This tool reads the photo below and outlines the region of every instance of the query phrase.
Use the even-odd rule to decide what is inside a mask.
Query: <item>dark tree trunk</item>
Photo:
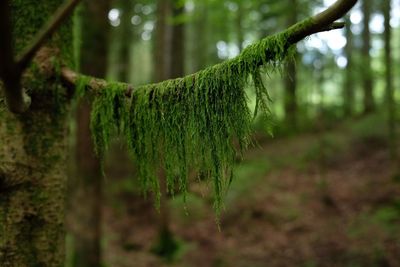
[[[32,104],[29,110],[22,115],[11,114],[5,106],[4,101],[0,101],[0,245],[0,266],[5,267],[18,267],[49,266],[60,267],[64,265],[65,243],[64,216],[65,206],[66,172],[66,160],[67,110],[66,90],[54,79],[48,79],[45,70],[40,68],[43,64],[42,60],[49,58],[54,55],[59,63],[71,65],[72,61],[72,25],[70,21],[65,23],[55,35],[39,52],[35,60],[39,63],[28,71],[29,75],[25,75],[22,83],[24,88],[29,88],[32,99]],[[39,1],[35,0],[25,0],[23,1],[12,1],[13,31],[15,49],[18,54],[32,40],[33,36],[48,19],[58,6],[64,2],[60,0]]]
[[[168,78],[170,74],[170,54],[171,48],[170,46],[171,42],[169,41],[171,37],[171,28],[168,24],[168,19],[171,13],[171,0],[158,0],[157,5],[157,14],[155,44],[154,59],[155,81],[162,81]]]
[[[94,154],[94,147],[91,139],[90,124],[90,104],[88,100],[84,98],[77,107],[76,116],[77,125],[76,130],[76,155],[75,159],[76,165],[76,176],[72,180],[71,207],[69,216],[71,221],[69,225],[71,229],[73,237],[73,267],[101,266],[101,232],[102,182],[102,178],[99,159]],[[107,16],[110,6],[110,0],[100,0],[95,2],[90,0],[85,0],[80,15],[82,32],[81,36],[80,59],[80,71],[85,74],[101,78],[105,77],[107,69],[108,39],[108,30],[109,26]]]
[[[134,34],[132,25],[131,20],[133,14],[133,10],[134,2],[130,0],[119,0],[119,5],[121,12],[121,23],[117,30],[119,31],[119,46],[118,53],[117,76],[117,80],[124,82],[130,82],[131,60],[131,47],[133,39]]]
[[[345,116],[353,116],[354,97],[355,87],[354,80],[353,67],[354,69],[353,57],[352,55],[354,51],[353,38],[353,34],[351,30],[351,22],[348,16],[346,19],[346,29],[345,27],[347,41],[344,52],[347,60],[347,62],[343,92],[343,98],[344,112]]]
[[[158,6],[156,32],[156,42],[155,67],[156,81],[160,81],[168,79],[173,75],[178,77],[183,75],[184,62],[183,39],[178,40],[174,38],[184,38],[184,25],[174,24],[173,26],[169,21],[171,14],[178,15],[183,11],[183,7],[175,6],[180,1],[168,0],[158,0]],[[159,173],[160,193],[160,209],[158,242],[155,246],[154,251],[161,257],[167,260],[171,260],[177,248],[176,242],[170,229],[170,222],[168,197],[167,178],[164,168],[161,164]]]
[[[363,27],[362,38],[363,42],[362,51],[363,62],[362,67],[362,83],[364,95],[364,108],[363,113],[367,114],[375,110],[375,106],[373,92],[373,75],[371,67],[371,58],[370,54],[371,44],[371,35],[369,25],[371,14],[371,0],[362,0],[362,11],[364,15],[363,22]]]
[[[208,32],[209,16],[207,7],[205,3],[198,3],[196,6],[196,17],[194,23],[194,34],[191,34],[191,38],[194,45],[193,58],[194,64],[193,72],[199,71],[205,67],[209,64],[209,40],[208,36],[209,36]]]
[[[182,77],[185,73],[184,69],[185,65],[185,25],[182,21],[182,17],[185,11],[184,4],[180,1],[175,0],[173,4],[172,14],[173,16],[173,20],[171,44],[171,58],[170,77],[168,78],[173,78]]]
[[[288,61],[285,70],[285,77],[284,81],[285,91],[284,103],[285,117],[286,122],[290,129],[297,130],[297,115],[298,111],[297,98],[296,93],[297,95],[297,73],[296,68],[297,50],[294,56],[294,60]],[[293,0],[291,4],[290,11],[288,14],[289,16],[287,20],[289,27],[297,22],[297,0]]]

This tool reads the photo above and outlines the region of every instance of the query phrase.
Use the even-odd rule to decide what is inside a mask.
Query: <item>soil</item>
[[[207,185],[195,184],[191,186],[192,193],[184,209],[178,196],[170,201],[170,228],[180,247],[171,263],[151,252],[157,241],[159,216],[150,198],[146,200],[139,194],[122,190],[113,193],[104,207],[104,259],[107,267],[159,267],[166,266],[189,267],[200,267],[329,266],[400,266],[400,183],[397,179],[385,145],[375,145],[338,138],[330,143],[319,134],[310,134],[265,142],[247,152],[242,163],[238,167],[239,179],[233,182],[231,190],[226,197],[226,204],[218,225]]]

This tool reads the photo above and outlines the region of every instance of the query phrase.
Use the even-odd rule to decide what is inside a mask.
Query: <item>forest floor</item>
[[[144,200],[136,191],[131,179],[117,179],[110,182],[108,202],[105,206],[104,240],[105,266],[116,267],[160,267],[165,266],[188,267],[220,267],[335,266],[400,266],[400,180],[390,162],[384,130],[373,117],[344,124],[329,130],[283,138],[259,140],[259,145],[248,151],[243,161],[236,167],[234,180],[225,199],[225,205],[218,228],[208,186],[203,184],[194,184],[188,197],[185,209],[180,196],[170,200],[170,227],[178,243],[178,248],[171,261],[167,262],[151,251],[157,242],[159,216],[150,200]]]

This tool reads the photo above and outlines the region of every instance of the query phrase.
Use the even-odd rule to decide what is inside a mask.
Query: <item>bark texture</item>
[[[0,267],[64,266],[64,218],[66,174],[65,165],[65,148],[67,103],[65,90],[53,79],[49,79],[47,70],[43,68],[43,60],[54,54],[56,62],[70,65],[71,57],[72,27],[68,21],[37,55],[34,64],[24,76],[22,83],[23,87],[27,89],[32,98],[32,104],[29,110],[22,115],[16,115],[9,112],[5,106],[3,97],[4,87],[0,91],[0,246]],[[14,0],[12,4],[13,28],[13,42],[16,53],[20,53],[27,44],[52,13],[64,1],[58,0],[39,1],[35,0]]]

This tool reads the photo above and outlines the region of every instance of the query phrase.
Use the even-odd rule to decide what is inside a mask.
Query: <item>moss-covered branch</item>
[[[322,14],[303,21],[278,34],[266,38],[248,47],[237,57],[185,77],[142,86],[135,88],[125,83],[110,83],[103,80],[77,74],[67,69],[62,69],[61,75],[65,83],[75,86],[78,98],[90,93],[94,97],[91,121],[91,127],[97,154],[102,157],[107,149],[112,135],[118,133],[126,139],[130,152],[137,162],[140,176],[144,190],[153,190],[158,196],[159,188],[157,176],[157,168],[160,164],[166,171],[168,189],[171,193],[177,188],[186,193],[189,169],[194,169],[211,178],[215,194],[215,207],[219,209],[223,194],[232,177],[232,167],[236,159],[250,142],[251,126],[253,115],[248,106],[245,88],[249,85],[253,85],[257,99],[256,111],[264,115],[268,114],[268,93],[262,78],[262,74],[272,71],[281,66],[284,61],[290,57],[293,44],[307,36],[316,32],[334,29],[344,25],[333,22],[344,14],[357,0],[340,1]],[[341,4],[347,8],[342,8]]]

